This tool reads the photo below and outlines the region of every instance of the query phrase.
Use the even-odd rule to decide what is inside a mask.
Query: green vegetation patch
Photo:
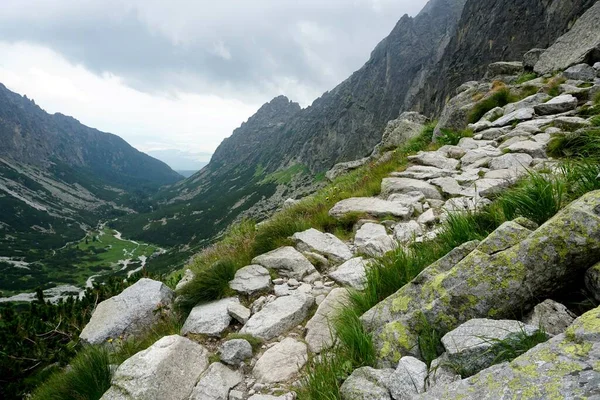
[[[272,173],[268,175],[263,179],[262,183],[269,183],[286,184],[290,183],[295,176],[299,174],[305,174],[309,172],[308,168],[301,164],[296,164],[284,170],[279,171]]]

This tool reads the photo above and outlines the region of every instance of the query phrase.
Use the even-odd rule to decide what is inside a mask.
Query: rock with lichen
[[[387,366],[394,364],[405,354],[418,354],[417,338],[418,326],[423,317],[442,330],[449,331],[471,318],[508,318],[520,311],[528,312],[537,303],[537,299],[547,297],[565,285],[600,259],[600,190],[589,193],[572,203],[518,244],[491,256],[476,249],[450,269],[440,273],[426,274],[415,284],[406,286],[375,306],[361,317],[364,325],[372,334],[380,365]]]

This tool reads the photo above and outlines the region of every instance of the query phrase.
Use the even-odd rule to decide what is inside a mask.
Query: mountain
[[[135,149],[118,136],[84,126],[73,118],[60,114],[50,115],[28,98],[12,92],[0,83],[0,210],[0,256],[7,257],[21,256],[29,259],[43,257],[43,251],[82,237],[86,226],[94,225],[102,220],[137,211],[149,211],[151,206],[147,199],[162,186],[175,183],[183,178],[165,164]]]

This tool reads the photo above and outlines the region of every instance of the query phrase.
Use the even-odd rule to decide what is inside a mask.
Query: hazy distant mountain
[[[155,158],[164,162],[176,171],[200,171],[210,160],[212,154],[204,152],[194,152],[192,151],[188,152],[175,149],[167,149],[165,150],[156,150],[146,151],[147,154]]]

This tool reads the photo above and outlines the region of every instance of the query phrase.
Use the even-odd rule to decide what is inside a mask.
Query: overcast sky
[[[425,0],[0,0],[0,81],[13,91],[26,95],[47,111],[71,115],[87,125],[119,135],[141,151],[173,149],[194,153],[206,160],[222,140],[266,102],[281,93],[305,107],[326,90],[330,89],[361,67],[376,44],[386,36],[403,14],[415,15],[426,4]]]

